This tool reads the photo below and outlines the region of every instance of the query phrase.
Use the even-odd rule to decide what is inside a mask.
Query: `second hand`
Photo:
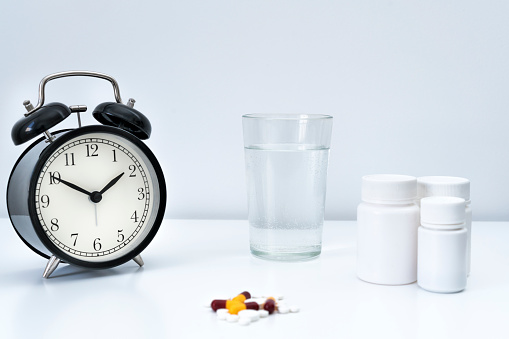
[[[95,219],[96,227],[98,227],[98,217],[97,204],[94,203],[95,215]]]

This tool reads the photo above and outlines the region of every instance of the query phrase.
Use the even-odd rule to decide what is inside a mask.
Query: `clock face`
[[[40,170],[36,174],[33,199],[36,217],[44,235],[66,259],[88,262],[101,262],[110,261],[126,256],[140,246],[151,232],[161,203],[159,179],[153,163],[133,138],[127,138],[121,134],[105,132],[88,132],[75,136],[64,141],[57,139]],[[102,127],[98,130],[109,131],[109,128]]]

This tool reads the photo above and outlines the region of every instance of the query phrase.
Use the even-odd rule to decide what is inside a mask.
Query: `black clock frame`
[[[28,197],[28,208],[31,221],[37,235],[44,246],[54,255],[61,260],[67,263],[83,267],[100,269],[114,267],[122,264],[132,259],[138,255],[148,246],[155,236],[163,220],[166,204],[166,186],[164,176],[161,168],[155,156],[149,148],[138,138],[132,134],[116,127],[97,125],[92,125],[69,131],[55,140],[43,150],[33,171],[30,181]],[[159,189],[160,197],[159,205],[156,217],[150,231],[138,246],[128,253],[118,258],[112,260],[96,262],[87,261],[78,259],[69,255],[53,243],[46,235],[38,218],[34,198],[39,175],[46,162],[49,158],[59,147],[72,139],[85,134],[96,133],[94,132],[112,134],[124,138],[131,142],[141,150],[147,157],[154,169]],[[39,250],[35,252],[42,255]],[[27,243],[25,239],[22,238],[25,243]]]
[[[10,199],[9,198],[9,193],[13,175],[16,169],[19,164],[31,150],[46,139],[45,137],[41,137],[27,147],[19,157],[14,165],[9,177],[7,190],[6,191],[6,197],[8,214],[14,229],[16,233],[26,246],[36,253],[45,258],[48,259],[51,257],[42,252],[25,239],[17,228],[16,228],[14,220],[12,218],[11,209],[9,203]],[[57,138],[61,133],[65,133],[73,129],[66,129],[62,130],[56,131],[51,134]],[[25,203],[24,201],[20,203]]]

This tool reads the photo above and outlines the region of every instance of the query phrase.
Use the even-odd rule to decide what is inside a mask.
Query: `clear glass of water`
[[[321,251],[328,161],[333,117],[326,115],[288,114],[248,114],[243,116],[243,124],[248,202],[248,215],[250,231],[250,247],[252,255],[265,259],[285,261],[296,261],[312,259],[320,255]]]

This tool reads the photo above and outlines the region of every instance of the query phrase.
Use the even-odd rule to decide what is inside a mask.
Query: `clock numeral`
[[[102,239],[98,238],[96,238],[94,241],[93,246],[95,251],[100,251],[102,247],[101,243],[98,242]]]
[[[65,166],[74,166],[75,164],[74,157],[74,153],[65,153],[65,156],[66,162]]]
[[[121,243],[122,242],[124,241],[125,237],[121,232],[123,232],[123,230],[118,230],[118,237],[117,242]]]
[[[143,200],[145,197],[144,188],[138,188],[138,194],[139,192],[138,200]]]
[[[51,225],[50,230],[54,232],[59,230],[58,219],[54,218],[52,219],[51,220]]]
[[[49,177],[50,185],[56,184],[56,185],[60,183],[61,174],[57,171],[54,172],[49,172]]]
[[[78,233],[74,233],[76,234],[71,234],[71,238],[75,237],[74,240],[73,246],[76,246],[77,239],[78,237]]]
[[[128,176],[131,177],[136,177],[135,170],[136,172],[136,166],[134,165],[130,165],[129,168],[130,171],[132,171],[130,175]]]
[[[112,150],[113,154],[113,162],[117,162],[116,157],[116,150]]]
[[[46,208],[48,207],[50,203],[50,199],[48,195],[44,195],[42,196],[41,197],[41,206],[42,208]]]
[[[134,220],[135,223],[138,222],[138,218],[139,219],[137,215],[137,211],[135,211],[131,217],[130,219]]]
[[[94,157],[99,155],[97,154],[96,154],[98,150],[98,145],[96,144],[92,144],[90,145],[86,145],[87,149],[87,157]]]

